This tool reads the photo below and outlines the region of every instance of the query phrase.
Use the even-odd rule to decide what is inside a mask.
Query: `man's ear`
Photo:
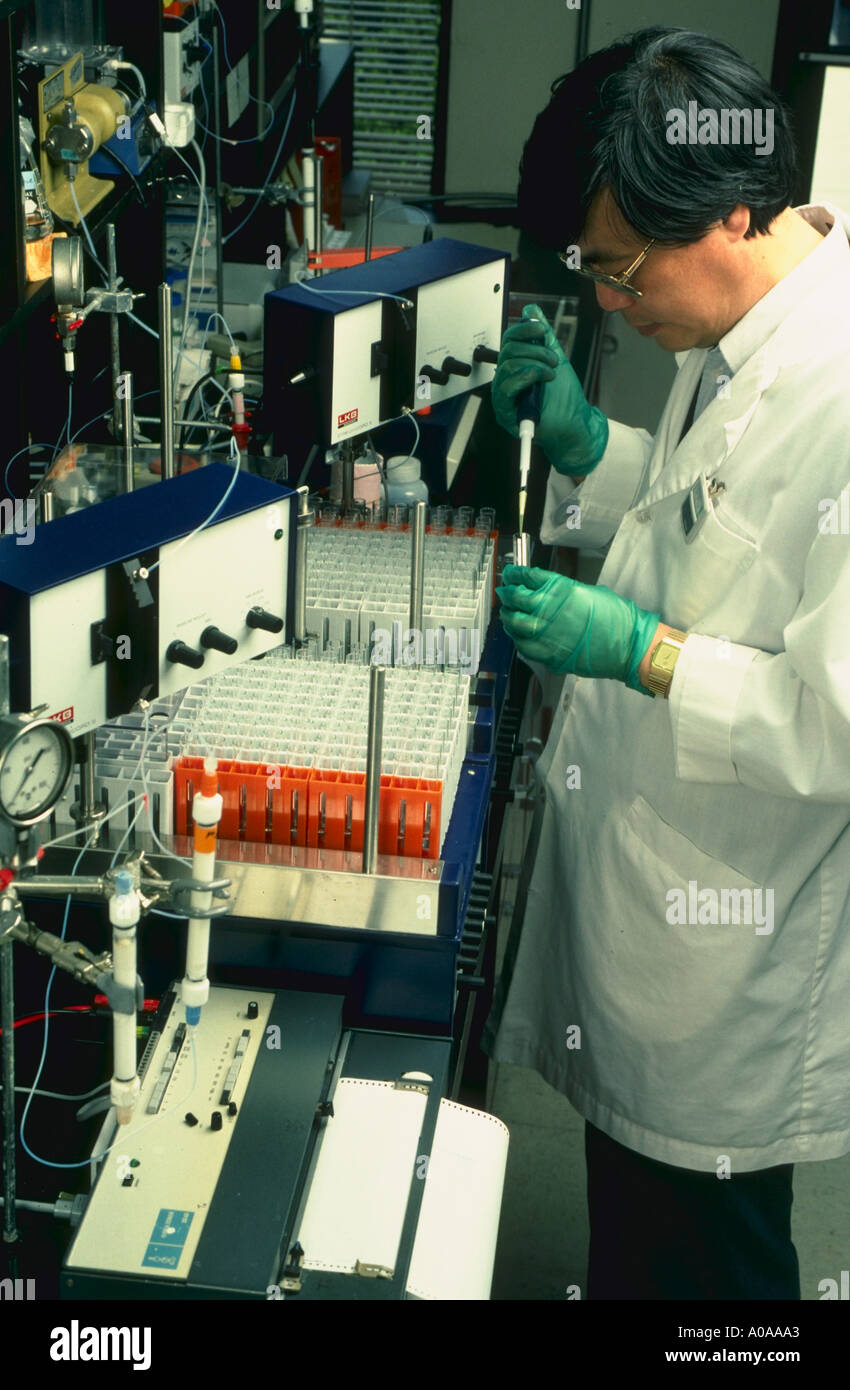
[[[732,210],[724,220],[722,225],[730,241],[736,241],[744,238],[750,227],[751,217],[749,209],[746,205],[739,203]]]

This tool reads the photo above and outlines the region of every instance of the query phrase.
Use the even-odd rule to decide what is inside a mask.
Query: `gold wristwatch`
[[[659,695],[663,698],[668,698],[676,663],[687,635],[686,633],[678,630],[669,630],[656,644],[651,654],[647,677],[648,689],[655,695]]]

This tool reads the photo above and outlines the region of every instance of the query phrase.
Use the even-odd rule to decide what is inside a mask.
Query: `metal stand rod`
[[[216,223],[216,293],[218,314],[223,315],[223,245],[222,200],[221,123],[220,108],[221,104],[219,50],[219,36],[218,25],[213,23],[213,126],[215,138],[215,180],[214,203]],[[186,298],[187,310],[191,288],[187,283]]]
[[[133,377],[131,372],[124,372],[122,379],[122,442],[123,459],[122,463],[123,483],[123,492],[132,492],[134,488],[134,423],[133,400]]]
[[[412,520],[411,581],[409,619],[409,627],[413,635],[416,650],[422,647],[423,608],[424,594],[424,550],[426,519],[426,503],[421,501],[414,504]]]
[[[119,314],[110,313],[110,351],[113,403],[113,436],[117,443],[121,435],[122,413],[119,387],[120,369]],[[118,282],[115,225],[110,222],[107,226],[107,267],[109,279],[109,288],[114,294],[118,289]]]
[[[48,489],[41,493],[39,498],[40,508],[40,518],[42,522],[47,522],[53,519],[54,513],[54,493]]]
[[[364,261],[368,261],[371,259],[373,236],[374,208],[374,193],[370,192],[368,196],[365,237],[364,242]]]
[[[376,871],[378,839],[383,715],[386,668],[378,666],[370,666],[367,760],[365,794],[363,864],[363,874],[372,874]]]
[[[309,489],[306,485],[298,488],[298,507],[295,562],[295,576],[294,625],[293,636],[296,641],[303,643],[306,639],[306,583],[308,534],[314,516],[309,507]]]
[[[346,440],[341,447],[342,475],[342,504],[343,516],[354,503],[355,462],[355,451],[351,440]]]
[[[314,149],[305,146],[302,150],[302,197],[303,219],[303,235],[307,250],[308,258],[315,245],[315,154]]]
[[[323,252],[323,170],[324,156],[314,155],[313,165],[314,171],[314,206],[315,248],[316,258],[319,262]],[[317,265],[315,274],[322,275],[321,267]]]
[[[161,422],[161,480],[173,478],[175,474],[174,451],[173,356],[172,321],[172,298],[170,286],[166,283],[159,286],[159,325],[160,339],[159,372]]]
[[[99,823],[106,816],[106,807],[101,803],[97,803],[95,797],[95,731],[93,730],[76,739],[80,770],[80,801],[72,805],[70,813],[72,819],[82,831],[90,827],[98,827],[97,832],[92,836],[95,844],[99,833]]]
[[[95,805],[95,732],[91,731],[85,735],[86,745],[86,758],[82,769],[81,784],[81,795],[87,815],[91,814]]]
[[[0,1026],[2,1033],[0,1040],[0,1055],[2,1059],[2,1138],[3,1160],[3,1241],[10,1244],[19,1238],[15,1223],[16,1181],[16,1127],[15,1104],[13,956],[13,940],[6,936],[0,942]]]

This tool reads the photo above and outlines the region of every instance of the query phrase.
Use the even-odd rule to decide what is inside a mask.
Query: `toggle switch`
[[[237,650],[238,644],[236,639],[223,632],[217,626],[211,625],[204,629],[200,638],[200,643],[202,647],[215,650],[231,656]]]
[[[205,659],[204,653],[190,647],[180,640],[176,640],[171,642],[166,650],[165,657],[168,661],[185,665],[193,669],[198,669],[203,666]]]
[[[470,364],[460,361],[448,355],[443,361],[442,366],[442,371],[451,375],[457,375],[463,377],[467,377],[472,373],[472,368]]]
[[[251,607],[246,617],[246,625],[253,629],[261,629],[273,633],[278,633],[283,629],[284,623],[282,619],[268,612],[259,606]]]
[[[440,385],[446,385],[449,381],[449,376],[445,371],[429,365],[426,365],[420,368],[419,376],[429,379],[432,383]]]
[[[472,359],[476,362],[482,362],[492,364],[498,363],[499,352],[483,345],[478,345],[474,350]]]

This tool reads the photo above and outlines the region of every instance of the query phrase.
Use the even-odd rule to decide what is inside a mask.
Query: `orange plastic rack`
[[[218,761],[218,785],[224,801],[219,833],[220,838],[345,850],[362,851],[365,804],[365,773],[304,768],[224,759]],[[439,780],[385,775],[381,777],[378,848],[380,854],[437,860],[441,841],[442,784]],[[175,768],[175,826],[177,835],[191,833],[191,803],[203,766],[202,757],[180,757]]]

